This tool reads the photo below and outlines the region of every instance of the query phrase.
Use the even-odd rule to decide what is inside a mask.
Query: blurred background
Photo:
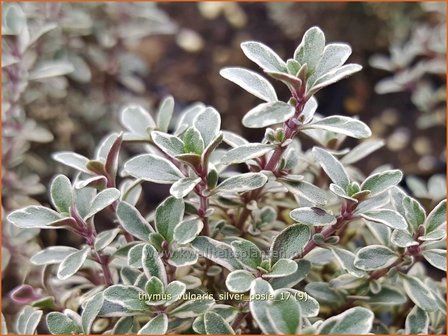
[[[128,102],[139,103],[151,110],[168,94],[174,95],[177,113],[193,102],[200,101],[213,106],[222,114],[223,128],[242,134],[252,141],[260,141],[264,131],[245,129],[241,124],[241,117],[258,103],[254,97],[219,76],[219,69],[225,66],[240,66],[258,70],[244,55],[238,46],[245,40],[256,40],[265,43],[285,59],[292,55],[304,32],[313,25],[321,26],[329,42],[347,42],[352,46],[353,54],[349,61],[361,64],[365,68],[360,73],[329,88],[318,94],[319,113],[323,115],[339,114],[357,116],[371,127],[375,138],[383,138],[386,146],[361,162],[359,168],[366,173],[385,163],[403,170],[408,175],[407,186],[416,196],[429,199],[430,203],[445,196],[445,175],[446,45],[446,17],[445,2],[359,3],[236,3],[228,2],[175,3],[3,3],[2,18],[2,184],[2,216],[21,206],[36,203],[48,204],[46,186],[56,172],[72,173],[52,161],[51,154],[56,151],[69,150],[91,157],[98,142],[107,133],[121,130],[118,111]],[[23,232],[13,228],[3,219],[3,311],[8,315],[14,315],[21,305],[11,305],[7,294],[28,276],[23,266],[28,258],[20,249],[20,245],[37,240],[44,245],[53,245],[56,240],[55,232]],[[163,197],[165,190],[152,189],[149,199],[155,203]],[[287,91],[279,91],[282,98],[287,98]]]

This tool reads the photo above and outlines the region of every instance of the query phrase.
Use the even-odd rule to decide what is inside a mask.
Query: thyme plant
[[[324,117],[317,114],[318,103],[315,95],[326,87],[361,70],[360,64],[345,64],[351,53],[351,47],[342,43],[326,43],[324,34],[317,26],[308,30],[291,58],[284,62],[271,48],[257,42],[244,42],[241,46],[245,55],[262,69],[265,75],[287,86],[291,94],[283,100],[265,77],[248,69],[233,67],[222,69],[221,75],[263,101],[245,115],[242,122],[245,127],[265,129],[265,134],[259,143],[250,143],[239,135],[221,129],[220,113],[212,107],[197,103],[188,108],[174,121],[174,98],[166,97],[153,117],[140,105],[129,105],[122,110],[121,119],[125,131],[109,135],[90,158],[71,152],[56,152],[54,159],[78,172],[73,180],[61,174],[55,177],[50,188],[52,206],[30,206],[11,213],[7,219],[16,226],[27,230],[58,229],[83,238],[85,243],[81,247],[50,246],[33,255],[30,261],[40,269],[42,280],[39,288],[24,284],[10,295],[26,305],[16,319],[15,332],[33,334],[42,319],[40,330],[54,334],[111,333],[165,334],[170,333],[229,334],[238,333],[295,334],[440,333],[444,331],[446,308],[444,282],[430,276],[436,269],[446,272],[446,200],[442,201],[428,210],[398,186],[403,176],[400,170],[379,168],[365,176],[354,164],[383,145],[378,139],[363,140],[351,150],[344,145],[345,138],[366,139],[372,135],[369,127],[357,119],[336,115]],[[148,214],[141,195],[143,183],[167,184],[170,195]],[[120,157],[120,150],[129,143],[140,144],[143,153],[130,158]],[[108,228],[99,232],[96,221],[99,213],[107,218]],[[313,139],[315,147],[303,148],[301,136]]]

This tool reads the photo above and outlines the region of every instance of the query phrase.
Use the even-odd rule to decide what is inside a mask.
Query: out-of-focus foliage
[[[380,94],[384,94],[405,91],[410,91],[412,101],[421,112],[416,125],[423,129],[438,125],[441,126],[445,125],[446,104],[446,85],[445,81],[446,69],[446,2],[429,2],[420,4],[431,18],[431,22],[425,22],[410,28],[410,37],[404,41],[400,40],[394,41],[390,49],[390,56],[375,55],[370,59],[371,66],[390,72],[394,75],[382,80],[376,85],[376,91]]]

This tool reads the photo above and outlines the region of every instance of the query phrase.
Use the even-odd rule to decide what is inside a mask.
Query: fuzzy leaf
[[[368,304],[391,305],[400,305],[405,304],[407,300],[406,296],[396,289],[382,285],[381,289],[378,293],[369,295]]]
[[[15,211],[8,215],[8,219],[11,223],[20,228],[44,228],[59,221],[63,218],[60,214],[55,211],[45,207],[41,206],[28,206],[28,207],[21,209]]]
[[[184,294],[186,290],[186,286],[183,282],[177,281],[173,281],[166,287],[165,292],[169,297],[170,295],[172,299],[167,301],[166,305],[168,305],[172,303],[181,299]]]
[[[322,168],[332,181],[343,189],[346,190],[350,182],[348,175],[341,163],[331,154],[327,151],[323,149],[318,147],[314,147],[313,152],[315,157],[322,167]]]
[[[84,308],[81,316],[82,320],[82,327],[85,334],[90,334],[91,328],[94,321],[100,311],[104,301],[104,296],[102,291],[88,300]]]
[[[281,101],[274,101],[260,104],[251,110],[243,117],[242,122],[245,127],[252,128],[263,128],[267,126],[273,125],[284,122],[289,119],[293,116],[295,112],[295,108],[291,105]]]
[[[198,252],[202,256],[226,268],[231,271],[236,269],[240,269],[241,267],[238,261],[235,257],[234,253],[230,245],[213,239],[208,237],[203,236],[199,236],[192,241],[191,244]]]
[[[72,186],[70,180],[66,176],[62,175],[57,175],[53,180],[51,184],[50,191],[52,202],[54,206],[59,212],[64,213],[69,213],[69,209],[72,204]]]
[[[118,200],[120,196],[120,192],[118,189],[114,188],[109,188],[102,191],[96,195],[91,204],[88,214],[84,216],[84,220],[86,220],[90,218],[113,203],[117,200]]]
[[[357,269],[354,264],[356,256],[351,252],[345,249],[337,247],[332,247],[331,249],[336,258],[336,260],[340,263],[341,267],[345,269],[348,273],[358,278],[363,278],[366,274],[366,272],[361,270]]]
[[[157,126],[161,131],[166,132],[167,132],[173,115],[175,102],[172,96],[167,96],[169,97],[164,98],[159,107],[156,118],[157,122]]]
[[[290,217],[295,221],[302,224],[314,226],[320,226],[331,225],[335,224],[337,220],[336,217],[328,213],[324,210],[320,208],[314,207],[303,207],[295,209],[290,212]]]
[[[254,72],[243,68],[233,67],[235,68],[226,68],[221,70],[220,73],[221,76],[233,82],[252,94],[259,98],[268,102],[273,102],[278,100],[275,90],[269,82],[265,78]]]
[[[204,146],[206,147],[218,136],[221,126],[221,119],[220,115],[218,111],[212,107],[207,107],[201,112],[197,115],[193,121],[194,126],[200,133],[204,142]]]
[[[72,253],[65,258],[59,266],[57,276],[61,280],[65,280],[73,275],[81,268],[85,261],[90,251],[90,248],[86,247],[81,250]]]
[[[156,131],[151,132],[151,137],[154,143],[164,152],[169,155],[173,157],[180,155],[184,153],[184,142],[177,137],[173,135],[168,134]]]
[[[293,335],[298,334],[301,327],[301,320],[302,316],[301,312],[300,305],[292,295],[288,296],[288,292],[278,292],[275,297],[273,301],[268,303],[267,311],[268,319],[278,334],[289,334]]]
[[[138,335],[163,335],[167,333],[168,327],[168,318],[166,314],[161,314],[152,319],[146,324],[138,331]]]
[[[69,255],[79,250],[72,247],[64,246],[52,246],[38,252],[30,258],[30,262],[36,265],[42,265],[57,264],[61,262]]]
[[[221,159],[221,163],[227,165],[245,162],[249,160],[257,158],[262,156],[268,153],[273,150],[273,146],[268,144],[254,143],[249,143],[251,144],[246,144],[232,149],[227,152]]]
[[[143,241],[147,241],[150,233],[154,232],[151,226],[149,226],[147,222],[140,213],[135,207],[126,202],[119,202],[116,212],[117,218],[120,224],[127,232]]]
[[[161,184],[172,184],[184,176],[175,165],[169,161],[153,154],[141,154],[127,161],[124,166],[124,171],[133,177]]]
[[[417,306],[426,311],[433,311],[437,309],[437,304],[435,298],[430,290],[422,281],[415,277],[409,276],[403,276],[403,286],[406,292],[409,297]]]
[[[237,293],[243,293],[249,291],[251,287],[252,281],[255,280],[255,276],[251,273],[245,270],[237,270],[230,273],[227,277],[225,282],[227,287],[230,292]]]
[[[87,164],[89,161],[89,159],[83,156],[76,153],[70,152],[60,152],[53,154],[53,159],[63,164],[80,171],[84,172],[88,174],[92,174],[91,173],[87,168]]]
[[[170,190],[170,194],[175,197],[179,199],[181,199],[188,195],[195,187],[200,181],[200,178],[189,177],[185,177],[180,179],[171,186]]]
[[[286,64],[272,49],[265,45],[261,43],[253,41],[248,41],[241,44],[242,49],[247,58],[248,58],[261,67],[264,71],[273,71],[286,72]]]
[[[374,315],[371,311],[365,308],[361,307],[355,307],[351,308],[340,314],[332,317],[324,321],[320,326],[318,332],[320,334],[365,334],[369,333],[372,328],[373,321]]]
[[[324,50],[325,44],[325,35],[319,27],[311,27],[304,34],[301,42],[294,52],[294,59],[301,65],[306,63],[308,68],[310,72],[314,72],[314,70],[320,59]]]
[[[399,170],[388,170],[388,171],[377,173],[370,176],[361,184],[361,190],[370,190],[371,192],[370,196],[372,197],[381,193],[398,184],[401,180],[403,176],[402,172]]]
[[[293,287],[298,283],[304,279],[309,272],[311,267],[311,263],[309,261],[301,259],[303,260],[296,260],[297,266],[297,270],[293,273],[285,277],[279,278],[274,278],[269,280],[271,284],[274,289],[289,288]]]
[[[235,254],[235,256],[242,265],[251,269],[255,271],[260,264],[261,264],[262,260],[262,253],[258,247],[252,242],[247,240],[242,239],[240,240],[236,240],[231,243],[231,246]]]
[[[315,72],[310,80],[311,83],[313,79],[319,79],[323,75],[343,65],[351,54],[351,48],[349,45],[341,43],[332,43],[325,46],[321,59],[320,59]]]
[[[98,234],[95,240],[94,247],[96,251],[100,251],[109,246],[121,231],[118,227],[114,229],[106,230]]]
[[[206,333],[212,335],[222,335],[235,334],[235,333],[232,328],[225,319],[218,314],[212,311],[210,311],[204,314],[204,324]]]
[[[327,203],[328,201],[327,193],[321,189],[317,187],[311,183],[304,181],[294,181],[286,180],[282,179],[281,181],[288,189],[292,193],[296,195],[300,195],[302,197],[315,204],[323,205]]]
[[[218,192],[228,192],[226,193],[244,192],[260,188],[265,185],[268,179],[264,174],[260,173],[247,173],[233,176],[225,180],[220,184],[216,187],[215,191]]]
[[[430,233],[446,225],[446,200],[443,200],[431,211],[426,220],[425,225],[426,229],[426,233]]]
[[[398,257],[396,253],[388,248],[380,245],[371,245],[361,248],[357,254],[354,263],[355,266],[361,269],[366,271],[370,271],[388,267],[396,261]]]
[[[400,214],[395,211],[386,209],[370,211],[359,215],[363,218],[367,220],[372,222],[381,223],[390,227],[394,229],[402,230],[406,230],[408,226],[404,218]]]
[[[433,266],[443,271],[447,270],[446,250],[442,249],[433,249],[429,250],[426,250],[422,252],[422,254],[427,261]]]
[[[184,132],[183,136],[184,148],[184,153],[187,153],[202,154],[202,153],[204,149],[204,141],[199,130],[194,127],[190,127]]]
[[[170,312],[171,316],[179,318],[189,318],[194,317],[208,310],[213,306],[215,302],[212,296],[204,297],[205,296],[203,291],[194,289],[189,291],[193,294],[201,295],[200,299],[192,300],[187,301],[175,308]]]
[[[366,140],[361,143],[352,149],[341,159],[341,163],[348,165],[355,163],[366,157],[380,148],[384,146],[384,140]]]
[[[126,285],[114,285],[104,290],[104,299],[110,302],[118,305],[130,311],[135,312],[143,312],[148,310],[149,308],[143,300],[141,299],[146,293],[138,287]]]
[[[151,276],[155,276],[161,280],[165,285],[167,282],[167,277],[164,265],[160,257],[158,251],[151,245],[147,244],[143,246],[142,256],[142,260],[143,270],[148,280]]]
[[[407,222],[414,232],[418,227],[425,222],[426,214],[425,210],[418,201],[410,197],[406,196],[403,201],[403,206]]]
[[[391,235],[390,240],[395,246],[406,248],[406,247],[420,244],[416,241],[415,241],[411,234],[408,231],[404,230],[394,230]]]
[[[184,215],[185,205],[183,199],[177,199],[171,196],[167,198],[164,202],[159,205],[156,210],[155,221],[155,225],[158,232],[170,242],[173,240],[174,230],[176,226],[180,223]]]
[[[276,334],[276,331],[271,323],[268,318],[267,308],[268,304],[268,300],[256,300],[254,299],[249,302],[250,311],[253,317],[259,326],[263,333],[268,334]],[[258,278],[252,282],[252,287],[250,293],[250,297],[261,296],[268,297],[275,294],[271,286],[267,281],[260,278]]]
[[[197,263],[199,257],[197,252],[190,248],[185,247],[183,248],[177,248],[173,251],[172,252],[169,261],[168,259],[168,263],[176,267],[180,267],[185,266],[192,265]]]
[[[185,244],[189,243],[194,240],[197,236],[203,229],[203,223],[200,219],[194,218],[192,219],[185,220],[181,222],[174,228],[174,232],[173,237],[175,241],[179,244]]]
[[[415,306],[407,316],[405,323],[405,334],[428,334],[428,331],[430,320],[427,312],[417,306]]]
[[[272,267],[270,272],[262,276],[265,278],[272,278],[285,277],[292,274],[296,272],[298,266],[296,262],[292,260],[286,259],[279,259]]]
[[[137,105],[129,105],[124,108],[121,112],[121,123],[130,131],[135,134],[142,136],[146,138],[149,137],[147,130],[156,128],[156,124],[151,116],[148,111],[141,106]]]
[[[355,64],[347,64],[343,66],[333,70],[322,76],[317,80],[307,94],[314,94],[323,88],[339,81],[342,79],[347,77],[361,70],[362,66]]]
[[[58,335],[65,334],[77,334],[82,331],[80,326],[68,316],[59,312],[50,312],[47,316],[46,320],[48,329],[50,333]]]
[[[301,254],[302,251],[307,242],[309,241],[311,236],[309,227],[305,225],[299,224],[289,226],[278,234],[274,239],[270,249],[271,264],[275,263],[280,259],[288,259]]]
[[[72,64],[66,61],[62,60],[50,61],[42,62],[35,67],[29,74],[28,79],[31,80],[40,80],[49,78],[54,77],[66,75],[74,71],[74,68]]]
[[[371,132],[368,126],[364,123],[356,119],[350,117],[340,116],[331,116],[312,122],[304,126],[302,129],[321,129],[335,133],[344,135],[359,139],[366,138],[371,136]]]

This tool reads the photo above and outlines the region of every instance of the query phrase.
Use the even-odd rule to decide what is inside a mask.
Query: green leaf
[[[405,217],[408,223],[414,232],[418,227],[425,222],[426,217],[426,213],[424,209],[418,201],[408,196],[406,196],[403,201],[403,206],[405,213]]]
[[[90,251],[90,247],[85,247],[81,250],[79,250],[70,254],[63,260],[58,269],[57,276],[60,280],[65,280],[73,275],[81,268],[85,261]]]
[[[131,247],[128,252],[128,257],[127,261],[129,266],[132,267],[137,268],[141,268],[143,267],[142,263],[142,259],[143,247],[146,245],[143,243],[139,244],[137,244]]]
[[[169,264],[178,267],[186,266],[196,264],[198,260],[198,254],[193,249],[185,247],[181,247],[183,248],[178,248],[173,251],[172,252],[169,260],[168,261]]]
[[[123,316],[118,320],[113,329],[112,332],[113,335],[119,335],[132,334],[136,332],[134,321],[134,317],[132,316]]]
[[[106,230],[97,235],[96,240],[95,238],[94,248],[96,251],[100,251],[111,244],[112,242],[117,236],[121,231],[118,227],[114,229]]]
[[[428,331],[430,320],[427,312],[417,306],[415,306],[407,316],[405,323],[405,334],[413,334],[415,335],[420,334],[428,334]]]
[[[235,333],[230,325],[225,320],[225,319],[218,314],[212,311],[208,311],[204,316],[204,320],[205,330],[207,334],[214,335],[220,335],[235,334]]]
[[[226,193],[245,192],[256,189],[260,188],[265,185],[268,179],[264,174],[260,173],[246,173],[235,176],[233,176],[225,180],[220,184],[216,187],[215,192]]]
[[[95,319],[103,306],[104,298],[103,292],[100,292],[89,299],[83,309],[81,317],[82,321],[82,327],[84,334],[90,334],[92,325]]]
[[[188,318],[195,317],[200,314],[210,309],[214,305],[215,301],[212,295],[207,295],[202,291],[197,289],[193,289],[188,292],[192,295],[197,295],[197,299],[187,301],[175,308],[170,312],[170,316],[172,316],[183,319],[184,318]]]
[[[285,277],[279,278],[273,278],[269,280],[271,284],[274,289],[289,288],[293,287],[305,278],[309,272],[311,267],[311,263],[309,261],[301,259],[303,260],[296,260],[297,266],[297,270],[293,273]]]
[[[170,242],[173,240],[174,230],[177,225],[181,222],[184,215],[185,205],[183,200],[170,196],[163,202],[157,207],[155,217],[155,225],[158,233],[159,233],[163,236]]]
[[[371,136],[371,131],[368,126],[364,123],[356,119],[350,117],[340,116],[330,116],[310,123],[302,127],[303,130],[310,129],[320,129],[328,131],[335,133],[344,135],[359,139],[366,138]]]
[[[391,235],[390,240],[395,246],[406,248],[406,247],[420,244],[416,241],[415,241],[411,234],[407,231],[403,230],[394,230]]]
[[[86,220],[90,218],[113,203],[117,200],[118,200],[120,196],[120,192],[118,189],[114,188],[109,188],[102,191],[96,195],[91,204],[88,214],[84,216],[84,220]]]
[[[249,142],[245,139],[237,134],[229,131],[223,131],[223,139],[225,143],[232,147],[237,147],[248,144]]]
[[[272,267],[270,272],[266,274],[263,275],[264,278],[274,278],[285,277],[292,274],[296,272],[298,266],[296,262],[292,260],[286,259],[279,259]]]
[[[164,99],[161,103],[158,110],[156,117],[158,129],[159,129],[164,132],[167,132],[169,127],[170,121],[171,121],[174,110],[174,106],[175,104],[174,99],[172,96],[168,96],[164,98]]]
[[[135,312],[143,312],[148,310],[150,308],[146,304],[142,298],[144,298],[146,293],[138,287],[126,285],[114,285],[104,290],[104,299],[110,302],[118,305],[130,311]]]
[[[133,177],[161,184],[172,184],[184,176],[175,165],[166,159],[160,157],[153,154],[141,154],[127,161],[124,166],[124,171]]]
[[[186,153],[202,154],[202,153],[204,149],[204,141],[199,130],[194,127],[190,127],[184,132],[183,136],[183,140],[184,144],[183,152]]]
[[[124,108],[121,112],[121,122],[129,131],[133,133],[144,137],[145,138],[149,138],[148,129],[152,129],[156,128],[156,124],[151,116],[148,111],[141,106],[137,105],[129,105]]]
[[[165,291],[165,287],[162,281],[158,278],[152,275],[146,283],[145,288],[146,292],[150,295],[150,301],[154,301],[152,300],[151,299],[151,295],[158,294],[163,294]]]
[[[189,243],[194,240],[197,236],[203,229],[203,221],[197,218],[189,219],[181,222],[174,228],[174,232],[173,237],[175,241],[180,244],[185,244]]]
[[[381,289],[378,293],[369,295],[369,300],[366,301],[370,304],[389,305],[401,305],[406,303],[407,299],[401,292],[394,288],[388,287],[381,285]]]
[[[379,245],[370,245],[372,246],[367,246],[360,249],[357,254],[354,263],[356,267],[366,271],[370,271],[385,268],[391,265],[397,260],[398,256],[395,252],[386,247]]]
[[[340,304],[340,303],[344,302],[345,298],[340,292],[330,287],[329,283],[323,282],[311,282],[305,286],[305,291],[321,302],[332,303]]]
[[[331,250],[335,256],[337,261],[338,261],[342,268],[346,270],[348,273],[358,278],[363,278],[366,274],[366,272],[361,270],[357,269],[354,264],[356,256],[351,252],[345,249],[337,247],[331,247]]]
[[[339,81],[342,79],[347,77],[361,70],[362,66],[355,64],[347,64],[343,66],[335,69],[322,76],[313,84],[312,88],[308,90],[308,95],[314,94],[323,88]]]
[[[227,277],[225,282],[227,287],[230,292],[237,293],[243,293],[249,291],[251,287],[252,281],[255,280],[255,276],[251,273],[245,270],[237,270],[230,273]]]
[[[198,252],[202,256],[222,266],[231,271],[237,269],[241,268],[240,264],[236,258],[232,249],[231,246],[223,242],[221,242],[205,236],[199,236],[192,241],[191,244]]]
[[[431,211],[426,220],[425,225],[426,229],[426,233],[430,233],[436,230],[445,225],[446,225],[446,200],[443,200]]]
[[[264,70],[269,71],[273,71],[286,72],[286,64],[272,49],[265,45],[261,43],[253,41],[248,41],[241,44],[242,49],[247,58],[248,58],[258,65]]]
[[[433,249],[429,250],[424,250],[422,253],[423,257],[433,266],[443,271],[447,271],[446,256],[446,250],[442,249]]]
[[[289,191],[295,195],[298,195],[306,199],[314,204],[324,205],[324,204],[328,203],[328,197],[326,192],[311,183],[304,181],[294,181],[282,179],[278,181],[281,182],[287,187]]]
[[[15,211],[8,215],[7,219],[16,226],[20,228],[46,228],[49,226],[56,224],[64,218],[61,215],[55,211],[45,207],[41,206],[28,206],[28,207],[21,209]]]
[[[278,101],[277,95],[274,88],[272,86],[265,78],[254,72],[243,68],[233,67],[235,68],[225,68],[220,71],[220,75],[228,80],[233,82],[250,93],[263,100],[270,102]]]
[[[116,212],[117,218],[120,224],[127,232],[143,241],[148,241],[150,232],[151,233],[155,231],[152,228],[147,222],[136,208],[130,204],[122,201],[118,203]]]
[[[289,334],[294,335],[298,334],[301,327],[301,321],[302,317],[300,305],[296,300],[290,293],[286,291],[277,292],[273,301],[268,303],[267,310],[268,319],[278,334]]]
[[[324,210],[320,208],[314,207],[303,207],[295,209],[290,212],[290,217],[295,221],[302,224],[314,226],[320,226],[331,225],[335,224],[337,220],[336,217],[328,213]]]
[[[294,52],[294,58],[300,65],[307,64],[309,72],[313,72],[319,61],[322,56],[324,50],[325,44],[325,35],[319,27],[312,27],[306,31],[303,37],[301,42]]]
[[[403,281],[403,286],[406,292],[409,297],[417,306],[426,311],[433,311],[437,309],[437,305],[436,300],[433,295],[429,288],[419,279],[415,277],[403,275],[402,277]]]
[[[320,59],[315,72],[311,78],[310,77],[310,82],[313,83],[313,79],[319,79],[323,75],[341,66],[346,62],[352,51],[350,46],[346,44],[340,43],[332,43],[325,46],[321,59]]]
[[[340,314],[332,317],[324,321],[319,327],[318,334],[365,334],[369,333],[372,327],[374,316],[373,312],[365,308],[361,307],[355,307],[351,308]]]
[[[273,125],[284,122],[294,116],[295,108],[291,105],[281,101],[274,101],[260,104],[251,110],[243,117],[242,122],[245,127],[252,128],[263,128],[267,126]]]
[[[256,245],[250,241],[243,239],[239,240],[231,241],[231,246],[234,252],[234,254],[237,259],[242,265],[251,269],[255,271],[260,264],[261,264],[262,260],[262,253],[260,249]]]
[[[36,265],[43,265],[56,264],[62,262],[66,257],[74,252],[79,251],[75,248],[66,246],[52,246],[38,252],[30,258],[30,262]]]
[[[383,224],[388,226],[394,229],[403,230],[407,230],[408,226],[404,218],[400,214],[395,211],[386,209],[370,211],[360,214],[361,217],[369,221]]]
[[[399,170],[389,170],[383,172],[377,173],[370,176],[361,184],[361,190],[370,190],[371,192],[370,197],[375,196],[385,191],[398,184],[401,180],[403,176],[402,172]]]
[[[221,126],[221,119],[218,111],[212,107],[207,107],[195,117],[193,121],[193,125],[200,133],[204,142],[204,146],[207,147],[219,134]]]
[[[51,199],[54,206],[59,212],[64,213],[69,213],[69,209],[72,205],[73,200],[72,199],[72,186],[70,180],[66,176],[62,175],[57,175],[53,180],[51,184],[50,191]]]
[[[80,171],[88,174],[92,174],[91,173],[87,168],[87,164],[89,161],[89,159],[83,156],[76,153],[70,152],[59,152],[54,154],[53,155],[53,159],[63,164]]]
[[[172,299],[167,301],[165,305],[168,305],[177,301],[181,299],[184,294],[186,290],[186,286],[183,282],[177,281],[172,281],[166,288],[165,292],[169,297],[170,295]]]
[[[138,331],[138,335],[163,335],[167,333],[168,327],[168,316],[164,313],[159,315],[152,319],[146,324]]]
[[[253,298],[249,303],[249,307],[253,317],[257,323],[262,332],[266,334],[276,334],[276,331],[271,323],[268,318],[267,308],[268,304],[266,297],[273,296],[274,292],[271,286],[267,281],[260,278],[257,278],[253,283],[250,293],[250,297]],[[264,299],[260,299],[260,298],[264,297]],[[255,299],[258,297],[259,299]]]
[[[173,135],[168,134],[156,131],[151,131],[151,137],[154,143],[165,153],[173,157],[180,155],[184,153],[184,144],[182,140],[177,137]]]
[[[352,149],[341,159],[341,163],[345,165],[350,165],[357,162],[366,157],[380,148],[384,146],[384,140],[366,140],[361,143]]]
[[[68,316],[59,312],[50,312],[47,316],[46,320],[48,329],[51,334],[61,335],[62,334],[78,334],[82,331],[80,326]]]
[[[180,179],[171,186],[170,190],[170,194],[175,197],[179,199],[181,199],[188,195],[195,187],[201,180],[200,178],[189,177],[185,177],[185,178]]]
[[[27,335],[31,335],[35,333],[37,327],[42,317],[43,313],[41,310],[36,310],[38,311],[33,311],[29,316],[26,322],[25,327],[23,334]]]
[[[15,3],[11,3],[4,6],[2,16],[2,35],[18,35],[26,28],[27,24],[27,20],[26,15],[22,8],[19,4]]]
[[[254,143],[249,143],[251,144],[246,144],[232,149],[227,152],[221,159],[221,163],[227,165],[245,162],[249,160],[257,158],[262,156],[268,153],[273,150],[273,146],[268,144]]]
[[[288,259],[301,254],[302,251],[307,242],[309,241],[311,236],[309,227],[305,225],[299,224],[291,225],[279,233],[274,239],[272,244],[270,248],[270,252],[271,264],[273,264],[280,259]]]
[[[142,256],[142,260],[143,270],[148,280],[151,276],[155,276],[161,280],[165,285],[167,282],[167,276],[164,265],[160,257],[158,251],[151,245],[147,244],[143,247]]]
[[[325,172],[334,183],[339,186],[346,191],[350,181],[348,175],[343,166],[334,156],[327,151],[323,149],[315,146],[312,150],[316,159],[320,164]]]

